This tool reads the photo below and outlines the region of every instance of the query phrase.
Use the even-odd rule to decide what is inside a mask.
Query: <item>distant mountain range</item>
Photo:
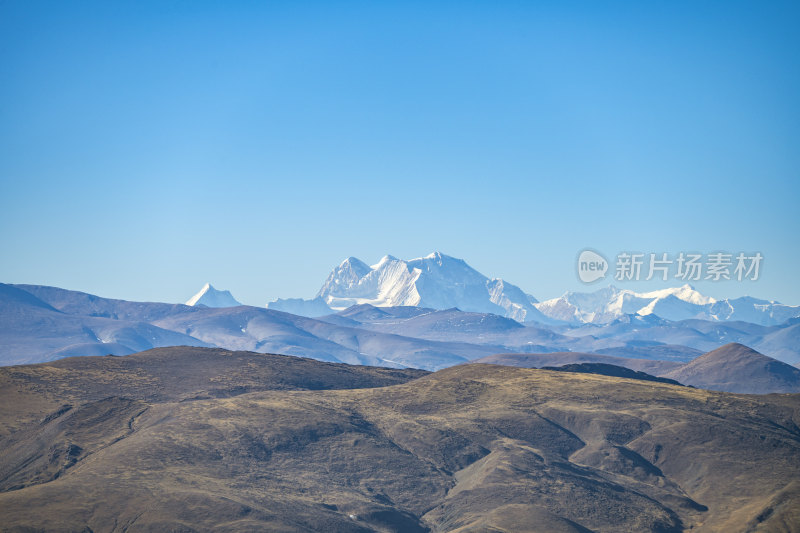
[[[0,284],[0,365],[43,362],[76,355],[125,355],[157,347],[184,345],[302,356],[330,362],[436,370],[502,353],[531,354],[567,353],[683,364],[730,343],[739,343],[790,366],[800,362],[800,308],[748,298],[717,300],[703,295],[690,286],[641,293],[609,287],[590,293],[570,293],[542,303],[513,284],[484,276],[462,260],[438,253],[406,262],[388,255],[372,267],[352,257],[335,268],[313,300],[290,299],[270,303],[268,308],[241,305],[230,292],[207,284],[185,304],[122,301],[48,286]],[[547,364],[592,363],[620,364],[604,360],[564,358]],[[725,380],[696,381],[699,386],[724,387]],[[767,381],[753,390],[778,390],[778,381]],[[646,368],[630,368],[670,378]]]
[[[124,355],[156,347],[182,345],[215,347],[308,357],[324,361],[435,370],[500,353],[535,354],[568,353],[676,364],[685,363],[731,342],[740,343],[791,366],[800,363],[800,318],[773,327],[735,321],[722,322],[699,319],[672,321],[650,315],[626,314],[606,324],[582,323],[543,324],[536,322],[521,323],[498,314],[461,311],[456,308],[441,310],[411,306],[379,307],[364,303],[315,319],[269,309],[248,306],[214,307],[117,300],[52,287],[0,284],[0,365],[48,361],[74,355]],[[551,365],[587,362],[615,362],[599,360],[578,361],[564,358],[547,362]],[[660,375],[651,368],[637,367],[632,369]]]
[[[689,284],[678,287],[640,293],[629,290],[623,290],[610,286],[591,293],[568,292],[563,296],[536,304],[537,309],[548,317],[569,322],[604,324],[611,322],[624,315],[633,314],[644,316],[652,315],[674,321],[697,319],[716,321],[741,321],[764,325],[775,325],[783,323],[789,319],[800,316],[800,306],[791,306],[772,301],[761,300],[749,297],[719,300],[701,294]]]
[[[0,284],[0,364],[18,364],[48,361],[72,355],[125,355],[156,347],[181,345],[221,347],[308,357],[325,361],[398,367],[441,368],[508,349],[498,345],[428,340],[341,325],[263,308],[243,306],[221,308],[107,299],[80,292],[44,286]]]
[[[406,261],[387,255],[372,267],[351,256],[333,270],[314,299],[279,299],[267,304],[268,308],[311,317],[318,317],[359,304],[368,304],[378,307],[415,306],[441,310],[455,308],[464,311],[496,314],[521,322],[538,322],[544,324],[571,323],[607,324],[627,315],[654,316],[673,321],[692,319],[715,321],[743,321],[766,326],[782,324],[791,318],[800,317],[800,307],[748,297],[719,300],[701,294],[690,285],[641,293],[609,286],[590,293],[568,292],[560,297],[541,302],[515,285],[498,278],[491,279],[472,268],[463,260],[436,252],[425,257]]]

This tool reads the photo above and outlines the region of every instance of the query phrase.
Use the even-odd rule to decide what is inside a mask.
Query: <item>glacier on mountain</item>
[[[632,314],[643,316],[651,315],[673,321],[696,319],[719,321],[740,320],[762,325],[778,325],[793,317],[800,316],[800,306],[790,306],[774,302],[747,297],[719,300],[703,295],[690,285],[686,284],[682,286],[640,293],[630,290],[609,286],[590,293],[568,292],[560,297],[534,304],[540,312],[553,319],[576,323],[608,324],[622,316]]]
[[[465,311],[492,313],[511,318],[520,322],[533,321],[553,322],[538,311],[534,305],[537,300],[516,286],[497,278],[491,279],[472,268],[465,261],[437,252],[424,257],[405,261],[389,255],[385,256],[377,263],[371,266],[354,257],[346,259],[332,271],[313,300],[277,300],[266,305],[271,309],[292,309],[296,311],[315,312],[319,311],[321,302],[336,312],[357,304],[369,304],[377,307],[412,306],[440,309],[456,308]]]
[[[294,299],[279,299],[267,304],[268,308],[311,317],[315,317],[342,310],[354,305],[367,304],[378,307],[415,306],[441,310],[455,308],[465,311],[496,314],[522,322],[589,324],[607,324],[627,315],[654,316],[673,321],[696,319],[719,321],[741,320],[763,325],[777,325],[800,315],[800,307],[747,297],[719,300],[703,295],[688,283],[682,286],[642,292],[608,286],[593,292],[567,292],[563,296],[541,302],[518,287],[499,278],[489,278],[468,265],[464,260],[436,252],[421,258],[404,260],[388,255],[372,266],[354,257],[347,258],[332,271],[314,298],[310,300]]]

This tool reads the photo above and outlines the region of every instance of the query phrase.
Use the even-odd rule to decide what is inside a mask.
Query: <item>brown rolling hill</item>
[[[41,364],[0,367],[0,436],[5,436],[20,423],[42,415],[38,407],[43,402],[51,408],[54,403],[74,405],[115,396],[156,403],[236,396],[249,392],[268,390],[297,390],[352,389],[393,385],[426,375],[428,371],[327,363],[299,357],[209,348],[179,346],[153,349],[128,356],[74,357]]]
[[[608,376],[486,365],[461,365],[431,374],[321,363],[316,361],[198,348],[178,348],[174,360],[166,348],[123,358],[95,357],[0,369],[0,447],[0,529],[7,531],[417,531],[670,532],[687,531],[800,531],[800,395],[746,396]]]
[[[697,387],[730,392],[760,394],[768,392],[777,393],[793,393],[800,392],[800,369],[766,356],[742,344],[730,343],[705,354],[678,368],[660,375]]]

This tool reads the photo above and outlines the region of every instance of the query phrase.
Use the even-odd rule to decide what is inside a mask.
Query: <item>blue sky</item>
[[[800,227],[800,44],[797,2],[186,2],[45,2],[5,0],[0,9],[0,281],[47,284],[130,300],[184,301],[207,281],[256,306],[276,297],[313,296],[332,267],[349,255],[374,263],[386,253],[409,259],[438,250],[464,259],[490,277],[503,277],[542,299],[585,288],[576,278],[574,261],[585,246],[605,252],[760,251],[765,257],[759,282],[698,283],[699,288],[718,298],[746,294],[800,304],[798,231]],[[676,283],[639,283],[622,286],[642,290]]]

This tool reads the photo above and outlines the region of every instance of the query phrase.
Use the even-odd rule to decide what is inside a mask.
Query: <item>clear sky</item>
[[[800,2],[212,2],[163,0],[151,2],[46,2],[7,0],[0,2],[0,282],[52,285],[133,300],[184,301],[208,281],[255,306],[277,297],[312,297],[334,265],[351,255],[372,264],[385,254],[411,259],[437,250],[462,258],[489,277],[503,277],[541,299],[585,288],[577,279],[573,262],[585,246],[605,252],[760,251],[765,257],[760,281],[697,284],[704,292],[719,297],[749,294],[800,305]],[[678,283],[641,283],[621,286],[643,289]]]

